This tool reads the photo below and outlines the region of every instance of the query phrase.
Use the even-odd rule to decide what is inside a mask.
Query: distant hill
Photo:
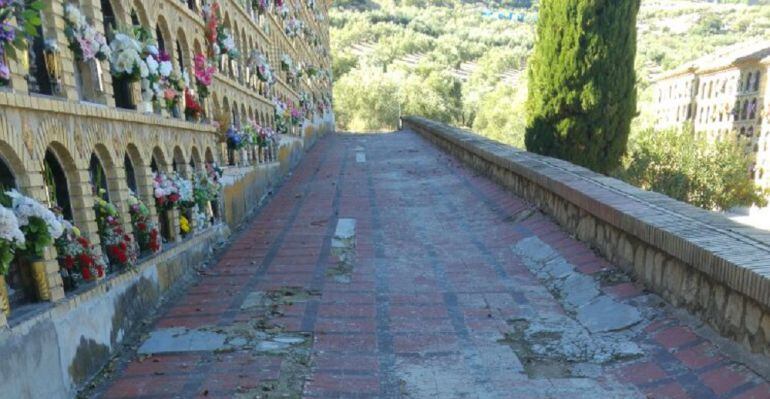
[[[331,16],[335,79],[339,80],[355,69],[378,68],[386,72],[391,79],[412,81],[440,75],[460,85],[461,97],[452,103],[438,95],[432,105],[422,105],[443,109],[439,114],[448,122],[492,131],[495,124],[521,127],[523,120],[521,102],[525,97],[526,83],[525,78],[526,61],[534,44],[538,1],[511,0],[492,2],[476,2],[441,0],[336,0]],[[643,0],[638,19],[637,71],[639,84],[641,116],[637,120],[637,124],[646,124],[651,119],[649,103],[651,98],[650,83],[658,74],[724,46],[770,37],[770,0],[697,1],[693,0]],[[495,113],[495,120],[480,126],[476,116],[490,117],[492,99],[497,106],[520,111]],[[500,10],[514,16],[511,20],[493,15]],[[402,85],[401,93],[407,95],[409,89]]]

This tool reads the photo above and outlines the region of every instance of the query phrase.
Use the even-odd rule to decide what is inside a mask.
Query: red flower
[[[77,240],[80,245],[85,249],[87,249],[89,245],[89,241],[86,238],[82,237],[78,237]]]
[[[75,263],[75,259],[71,256],[66,256],[63,260],[64,267],[68,270],[70,270],[74,267]]]
[[[93,263],[93,258],[88,255],[84,253],[83,253],[78,256],[78,259],[81,266],[85,268],[90,267]]]
[[[89,281],[92,279],[91,272],[89,268],[87,267],[83,267],[81,270],[81,274],[84,280]]]
[[[96,268],[98,277],[100,278],[104,276],[104,269],[102,265],[97,265]]]
[[[147,225],[143,222],[138,222],[137,225],[138,229],[143,232],[144,231],[146,231],[147,227]]]

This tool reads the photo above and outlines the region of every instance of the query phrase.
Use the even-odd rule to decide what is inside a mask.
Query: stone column
[[[107,183],[109,188],[110,200],[116,207],[123,227],[126,233],[133,233],[133,227],[132,225],[128,202],[129,190],[126,182],[125,169],[122,167],[114,167],[114,176],[108,179]]]

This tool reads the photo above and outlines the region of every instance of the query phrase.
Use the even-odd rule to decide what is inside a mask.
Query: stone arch
[[[216,162],[211,147],[206,147],[205,152],[205,162],[209,164],[214,163]]]
[[[111,198],[115,199],[120,197],[118,194],[121,190],[122,186],[118,174],[118,170],[123,168],[117,167],[107,147],[101,143],[97,143],[94,148],[91,160],[95,156],[101,164],[101,166],[104,170],[104,181],[107,191],[107,198]],[[96,183],[92,177],[92,184]]]
[[[150,166],[153,173],[159,172],[168,173],[169,169],[169,163],[167,162],[167,158],[164,153],[160,146],[155,146],[152,151]]]
[[[198,149],[194,144],[191,148],[190,153],[190,160],[189,165],[190,167],[193,172],[201,169],[202,165],[202,161],[199,150]]]
[[[72,205],[71,200],[72,196],[86,196],[91,193],[83,192],[82,184],[76,163],[64,144],[57,141],[53,141],[46,147],[43,163],[43,173],[44,183],[47,187],[49,196],[48,200],[50,205],[56,205],[60,207],[65,218],[69,220],[80,221],[86,221],[88,217],[80,212],[76,213]]]
[[[172,169],[180,175],[180,176],[187,177],[187,163],[186,158],[182,149],[180,146],[176,145],[173,150],[172,157]]]
[[[173,49],[175,42],[175,40],[170,30],[167,22],[164,16],[159,15],[156,22],[155,29],[155,34],[157,43],[160,50],[165,52],[173,57]]]
[[[147,12],[141,0],[134,0],[132,3],[132,8],[131,12],[134,13],[140,25],[146,28],[151,29],[152,25]],[[137,21],[132,21],[133,24]]]
[[[12,146],[5,141],[0,140],[0,163],[4,164],[0,166],[0,187],[6,190],[12,188],[21,188],[29,186],[29,176],[24,171],[26,170],[22,161],[17,155]]]
[[[142,195],[147,194],[140,192],[142,178],[146,173],[146,166],[142,156],[136,145],[132,143],[128,143],[124,155],[124,166],[127,186],[137,195]]]
[[[188,41],[183,29],[180,27],[177,31],[176,35],[175,46],[175,54],[172,56],[175,60],[176,65],[179,71],[187,70],[191,70],[192,62],[192,57]]]
[[[195,38],[193,41],[193,47],[192,47],[194,54],[192,55],[202,54],[206,55],[205,54],[203,50],[203,48],[200,41],[199,42],[198,38]]]

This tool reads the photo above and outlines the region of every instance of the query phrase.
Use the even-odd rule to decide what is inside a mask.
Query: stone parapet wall
[[[770,233],[739,225],[720,215],[682,203],[657,193],[644,191],[612,178],[601,175],[564,161],[531,153],[492,141],[467,131],[422,118],[408,117],[403,119],[404,127],[415,131],[472,167],[482,172],[541,209],[579,239],[588,243],[610,261],[631,272],[652,291],[660,294],[674,305],[684,307],[722,333],[754,351],[770,355]]]

